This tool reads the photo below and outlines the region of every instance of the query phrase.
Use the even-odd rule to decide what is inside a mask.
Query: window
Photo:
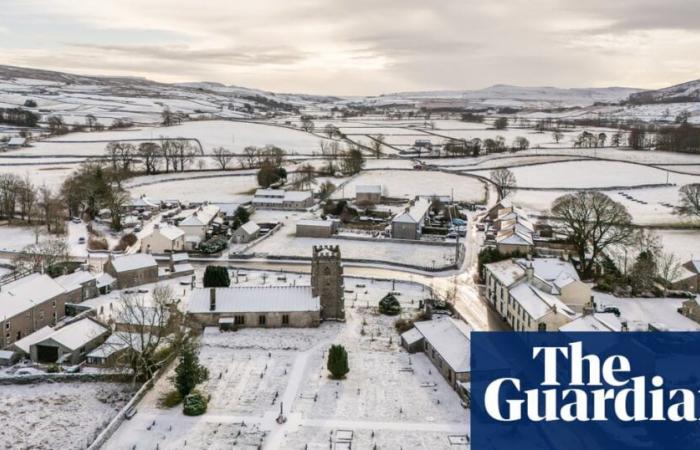
[[[56,306],[56,300],[53,300],[52,302],[52,306],[55,310]]]
[[[245,316],[241,315],[238,315],[234,317],[234,324],[239,325],[244,325],[245,323]]]
[[[10,323],[9,321],[5,323],[5,329],[8,330],[11,328],[11,321]]]
[[[259,315],[258,318],[258,324],[261,325],[265,325],[266,323],[266,316],[264,315]]]
[[[543,332],[541,331],[546,331],[546,324],[544,323],[539,323],[538,326],[538,331]]]
[[[289,316],[288,314],[284,314],[283,316],[282,314],[282,325],[289,325]]]

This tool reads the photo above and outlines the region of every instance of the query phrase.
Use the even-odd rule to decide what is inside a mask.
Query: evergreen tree
[[[204,381],[208,378],[208,371],[204,366],[200,365],[195,347],[190,341],[186,341],[182,347],[180,352],[178,365],[175,370],[175,375],[173,381],[177,390],[183,398],[189,395],[194,389],[196,385]]]
[[[204,273],[203,282],[204,287],[230,287],[230,279],[227,267],[215,266],[207,266]]]
[[[379,305],[379,312],[385,315],[394,316],[400,314],[401,310],[401,307],[399,302],[393,294],[390,293],[380,300]]]
[[[341,345],[331,345],[328,356],[327,368],[331,374],[332,379],[342,379],[349,371],[347,350]]]

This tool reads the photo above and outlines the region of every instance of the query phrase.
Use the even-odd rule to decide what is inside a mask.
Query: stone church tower
[[[332,320],[345,321],[344,301],[343,270],[341,264],[341,255],[339,246],[314,246],[312,258],[311,277],[312,295],[320,297],[321,311],[321,318],[324,320]]]

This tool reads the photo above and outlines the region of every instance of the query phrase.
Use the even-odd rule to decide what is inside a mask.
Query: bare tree
[[[16,266],[23,269],[43,272],[58,263],[68,260],[69,254],[69,246],[65,239],[61,238],[52,237],[38,243],[27,246],[15,257],[14,261]]]
[[[175,351],[181,341],[180,326],[181,318],[176,305],[177,301],[172,288],[167,285],[157,285],[153,288],[150,302],[142,294],[122,294],[117,313],[114,320],[116,329],[114,333],[116,340],[126,346],[126,362],[131,369],[136,379],[149,379],[164,362],[159,358],[167,346],[169,352]]]
[[[602,253],[609,247],[619,245],[629,245],[631,237],[631,216],[624,206],[614,201],[604,194],[596,191],[583,191],[572,194],[568,194],[558,198],[553,203],[551,214],[554,222],[576,249],[579,258],[581,272],[587,277],[592,275],[594,265]]]
[[[682,272],[682,266],[680,262],[672,252],[663,252],[657,259],[658,276],[663,282],[666,289],[670,287],[672,283],[678,279]]]
[[[215,162],[222,170],[226,170],[228,166],[233,159],[233,153],[223,147],[216,147],[212,149],[212,158]]]
[[[243,169],[254,168],[258,166],[258,163],[260,151],[257,147],[253,146],[248,146],[243,149],[243,153],[241,157],[239,157],[239,163]]]
[[[517,185],[516,178],[512,171],[506,168],[502,168],[498,169],[495,169],[490,172],[490,178],[496,187],[500,199],[505,198],[516,189]]]
[[[680,215],[692,217],[700,218],[700,184],[689,184],[681,187],[679,191],[680,201],[680,205],[676,209],[676,213]]]
[[[162,150],[159,145],[153,142],[144,142],[139,145],[137,153],[143,162],[147,174],[152,174],[156,172],[160,160],[162,156]]]
[[[371,145],[372,153],[376,158],[380,158],[382,154],[382,148],[384,144],[385,139],[384,135],[380,134],[375,136],[370,136],[371,140],[372,140]]]
[[[557,130],[553,132],[552,135],[556,143],[559,143],[564,136],[562,132],[558,130]]]

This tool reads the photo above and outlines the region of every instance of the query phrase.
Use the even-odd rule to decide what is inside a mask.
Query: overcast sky
[[[0,0],[0,63],[88,74],[137,75],[164,82],[213,81],[280,92],[299,92],[319,94],[374,94],[414,90],[476,89],[500,83],[532,86],[585,87],[618,86],[656,88],[700,78],[700,0],[687,0],[246,0]]]

